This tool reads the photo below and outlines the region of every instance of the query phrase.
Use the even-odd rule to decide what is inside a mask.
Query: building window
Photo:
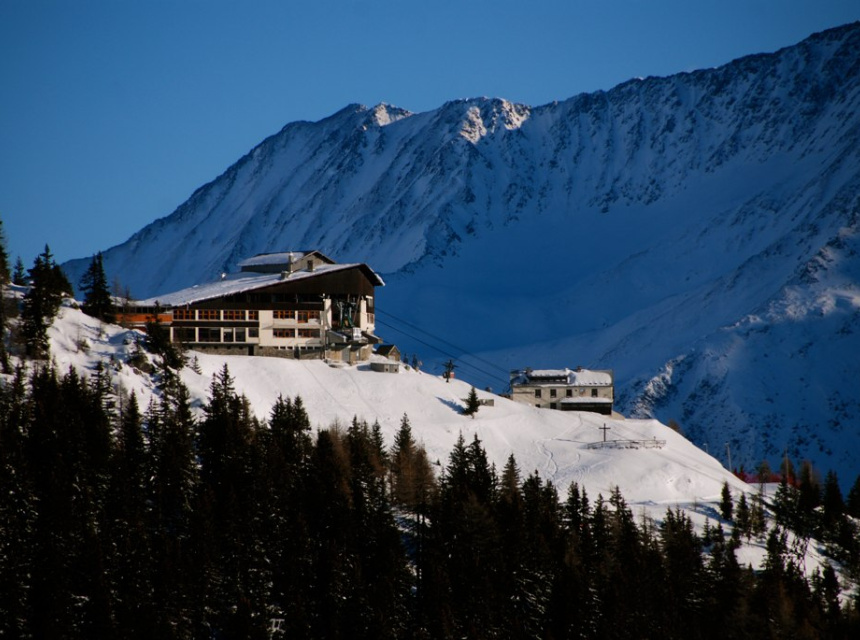
[[[592,389],[591,390],[591,397],[598,397],[598,389],[594,388]]]
[[[245,310],[224,310],[223,315],[223,319],[226,321],[245,321]]]
[[[534,393],[534,397],[537,398],[541,398],[542,396],[542,394],[541,389],[535,389]]]
[[[251,321],[258,321],[259,319],[259,311],[257,310],[249,310],[248,313],[248,320]]]
[[[199,319],[207,321],[216,321],[220,320],[220,314],[219,310],[215,309],[200,309],[199,312]]]
[[[319,338],[320,333],[319,330],[309,329],[298,329],[298,338]]]
[[[258,339],[259,337],[259,329],[255,327],[253,327],[248,329],[248,337],[252,339]]]
[[[553,388],[553,389],[550,390],[550,397],[552,398],[556,398],[557,396],[557,390]],[[552,408],[554,408],[553,406]]]
[[[573,390],[571,389],[567,389],[566,392],[566,397],[573,397]]]
[[[550,409],[557,409],[557,403],[553,403],[555,402],[551,403],[550,404]]]
[[[295,312],[292,310],[288,310],[278,309],[273,311],[273,315],[274,319],[283,320],[291,320],[295,319]]]
[[[212,343],[221,342],[221,330],[216,328],[204,328],[202,327],[198,329],[198,341],[202,343],[205,342]]]
[[[246,329],[242,328],[234,328],[235,342],[246,342]]]
[[[222,338],[223,342],[234,342],[234,330],[231,328],[227,328],[223,330],[223,336]]]
[[[273,328],[273,334],[275,338],[295,338],[294,330],[293,329]]]
[[[196,341],[196,333],[194,327],[173,327],[173,342],[191,343]]]
[[[195,320],[195,311],[192,309],[173,309],[173,320]]]

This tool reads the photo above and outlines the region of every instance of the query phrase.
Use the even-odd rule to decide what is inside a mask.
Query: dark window
[[[550,403],[550,408],[553,409],[557,409],[557,403]]]
[[[221,342],[221,330],[216,328],[204,328],[202,327],[198,329],[198,341],[202,343],[203,342]]]
[[[259,329],[255,327],[253,328],[249,328],[248,333],[248,337],[251,338],[255,338],[253,339],[259,338]]]
[[[246,342],[246,330],[243,328],[237,328],[234,330],[235,340],[237,342]]]
[[[573,395],[573,390],[571,389],[567,389],[566,392],[566,397],[572,397]]]
[[[183,327],[173,327],[173,342],[191,343],[196,341],[195,329],[190,327],[185,328]]]
[[[537,398],[541,398],[542,396],[541,389],[535,389],[534,393],[534,397]]]
[[[238,321],[245,321],[245,310],[224,310],[223,317],[225,321],[231,320]]]
[[[199,312],[199,319],[202,320],[212,321],[216,321],[220,319],[220,315],[219,310],[215,309],[201,309]]]
[[[248,313],[248,320],[251,321],[255,321],[259,320],[259,314],[258,310],[249,310]]]
[[[557,390],[553,388],[553,389],[550,390],[550,396],[551,398],[555,398],[557,395]]]
[[[290,329],[274,328],[273,330],[273,334],[275,338],[291,338],[295,337],[294,330]]]
[[[594,388],[591,391],[591,396],[594,397],[598,397],[598,389]]]

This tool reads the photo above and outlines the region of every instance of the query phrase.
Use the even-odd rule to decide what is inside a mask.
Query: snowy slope
[[[735,496],[757,491],[728,472],[718,461],[655,419],[611,419],[595,414],[540,410],[480,391],[478,396],[495,400],[494,407],[482,407],[474,419],[459,413],[471,386],[456,379],[447,384],[441,377],[411,370],[390,374],[372,372],[367,365],[333,367],[321,361],[301,361],[243,356],[218,356],[189,352],[189,357],[198,357],[200,375],[185,367],[180,375],[189,389],[194,409],[199,415],[214,375],[227,363],[238,393],[245,394],[258,418],[266,419],[278,394],[292,398],[301,395],[315,430],[339,424],[344,427],[354,418],[380,422],[387,447],[391,445],[404,413],[409,416],[414,436],[423,445],[440,473],[460,433],[469,442],[478,435],[491,461],[500,470],[513,453],[524,477],[534,471],[554,483],[563,499],[570,482],[578,482],[594,501],[600,493],[606,498],[617,485],[637,518],[663,519],[667,509],[684,509],[699,528],[722,521],[717,513],[722,483],[728,482]],[[135,393],[142,409],[158,394],[153,379],[127,365],[136,332],[101,323],[66,305],[49,331],[52,358],[62,372],[73,366],[80,374],[93,375],[98,361],[114,363],[109,369],[114,388]],[[607,440],[665,441],[660,448],[592,449],[588,445],[603,440],[603,426],[609,427]],[[740,562],[760,566],[765,554],[762,542],[754,539],[738,550]],[[824,559],[815,543],[809,549],[805,568],[811,573]]]
[[[860,468],[858,284],[856,241],[860,192],[860,23],[822,33],[774,54],[750,56],[715,69],[628,82],[614,89],[537,107],[484,98],[450,102],[434,111],[416,114],[384,104],[370,109],[353,105],[318,123],[294,122],[266,140],[174,211],[105,253],[105,268],[142,298],[212,279],[255,252],[317,248],[341,262],[366,262],[386,277],[378,305],[381,334],[409,353],[418,352],[429,368],[462,351],[477,353],[496,366],[470,370],[464,357],[459,373],[482,387],[504,388],[507,368],[585,366],[614,369],[624,412],[676,420],[700,444],[734,443],[737,463],[751,466],[767,455],[775,463],[784,450],[853,479]],[[87,260],[66,264],[76,281]],[[444,338],[446,355],[430,349]]]
[[[405,368],[395,375],[370,371],[369,364],[332,366],[320,360],[295,361],[277,358],[213,355],[191,352],[187,355],[198,358],[200,375],[185,367],[180,373],[198,410],[206,401],[213,375],[227,363],[238,392],[245,394],[258,418],[266,419],[277,396],[302,397],[315,429],[327,428],[337,423],[345,427],[355,416],[371,423],[378,420],[389,446],[405,413],[409,416],[416,439],[425,444],[430,459],[444,465],[460,433],[470,442],[476,433],[500,470],[513,452],[524,474],[536,471],[565,490],[574,481],[584,485],[593,498],[617,485],[632,502],[657,506],[657,517],[670,505],[717,501],[724,480],[739,492],[753,490],[724,469],[720,463],[656,420],[612,419],[596,414],[538,410],[480,390],[479,397],[494,399],[494,406],[482,407],[474,419],[460,413],[471,387],[467,383]],[[114,387],[136,393],[143,408],[158,393],[152,379],[125,364],[134,347],[135,332],[102,323],[67,305],[49,332],[52,357],[61,371],[72,367],[90,376],[100,360],[121,363],[111,369]],[[586,445],[603,440],[602,426],[609,427],[607,439],[664,440],[664,448],[590,450]]]

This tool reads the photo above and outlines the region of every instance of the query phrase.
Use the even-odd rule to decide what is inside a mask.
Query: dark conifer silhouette
[[[81,278],[80,289],[85,294],[82,309],[87,314],[106,322],[113,322],[115,318],[114,307],[103,265],[103,260],[101,251],[94,256],[88,268]]]

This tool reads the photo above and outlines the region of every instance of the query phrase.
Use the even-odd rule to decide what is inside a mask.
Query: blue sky
[[[720,65],[741,56],[790,46],[812,33],[860,19],[859,0],[493,0],[360,0],[247,1],[229,0],[0,0],[0,210],[12,259],[20,254],[27,267],[47,242],[59,261],[89,255],[122,242],[148,222],[169,214],[198,187],[218,176],[245,152],[292,120],[321,120],[350,103],[376,104],[383,101],[417,112],[431,110],[452,99],[491,95],[535,106],[612,86],[636,76],[663,75]]]

